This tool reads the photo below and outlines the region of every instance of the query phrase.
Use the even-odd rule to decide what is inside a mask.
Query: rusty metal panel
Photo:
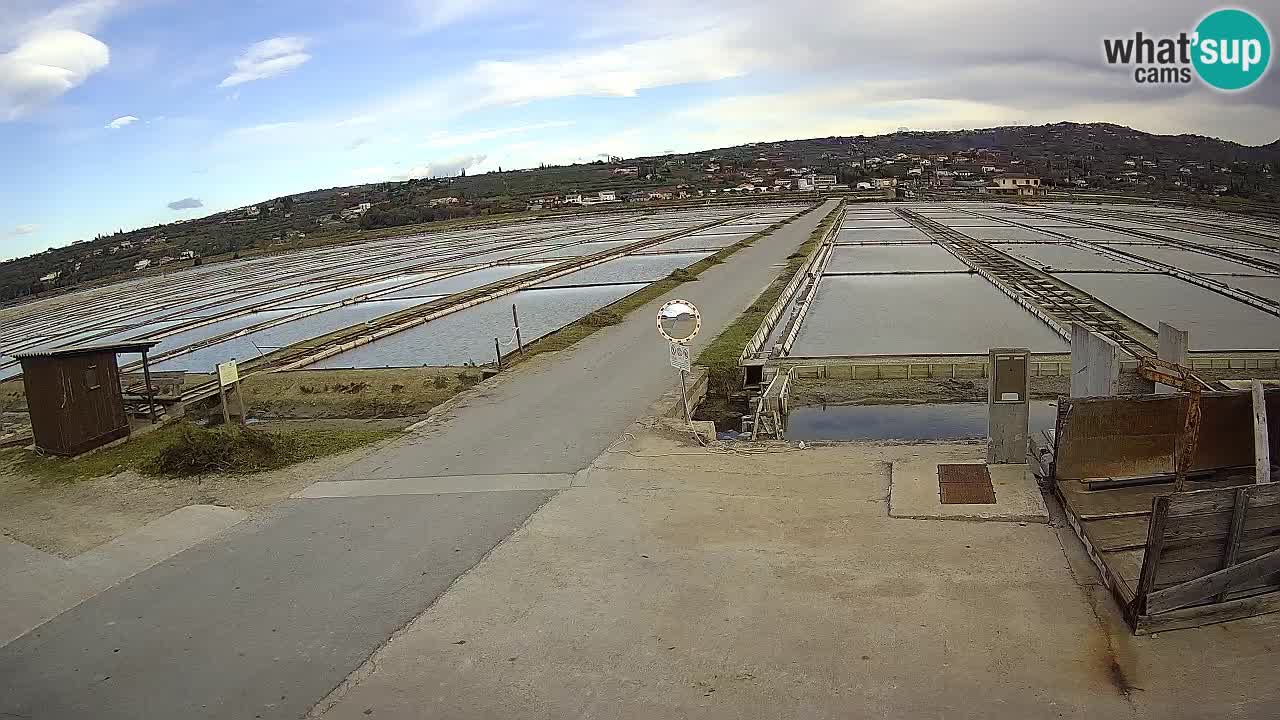
[[[1062,399],[1056,438],[1055,471],[1058,479],[1075,479],[1156,475],[1173,472],[1177,440],[1182,431],[1186,404],[1185,394],[1171,395]],[[1201,403],[1202,417],[1200,440],[1190,470],[1200,470],[1248,465],[1253,461],[1251,403],[1250,392],[1204,392]]]
[[[985,464],[939,464],[938,469],[940,495],[942,504],[993,504],[996,500],[989,470]]]

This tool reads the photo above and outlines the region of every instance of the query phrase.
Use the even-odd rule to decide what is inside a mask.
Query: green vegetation
[[[155,474],[180,477],[212,473],[245,474],[277,469],[293,464],[348,451],[389,437],[396,433],[386,430],[309,430],[267,431],[237,426],[208,429],[185,425],[176,439],[143,464],[142,470]]]
[[[766,315],[781,295],[785,287],[803,266],[808,256],[817,246],[820,240],[838,216],[839,206],[823,219],[797,251],[789,256],[786,265],[775,279],[735,321],[717,336],[713,342],[699,354],[695,364],[708,368],[708,395],[726,397],[739,389],[741,384],[739,361],[746,345],[763,324]]]
[[[478,382],[481,376],[479,370],[454,367],[421,367],[350,370],[301,370],[253,375],[243,383],[247,410],[255,417],[281,419],[335,419],[405,418],[424,415],[437,405]],[[199,379],[193,378],[188,381],[194,383]]]
[[[526,346],[523,355],[515,355],[504,358],[504,362],[516,363],[545,352],[554,352],[566,349],[603,328],[620,322],[631,312],[667,294],[686,282],[696,280],[699,275],[714,266],[722,263],[729,257],[808,211],[808,207],[784,221],[776,223],[685,268],[675,271],[666,277],[612,303],[553,333],[549,334]]]
[[[348,451],[392,436],[396,432],[385,429],[341,429],[261,430],[237,426],[206,429],[184,422],[174,422],[133,438],[124,443],[75,458],[49,457],[23,451],[15,463],[17,471],[50,482],[64,482],[104,476],[130,470],[150,475],[188,476],[212,472],[245,474],[281,468],[296,463]]]

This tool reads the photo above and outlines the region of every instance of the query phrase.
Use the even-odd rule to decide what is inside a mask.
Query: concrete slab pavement
[[[16,542],[0,541],[0,606],[0,647],[97,593],[186,549],[215,536],[243,520],[248,514],[235,509],[208,505],[192,505],[174,511],[112,541],[69,560]]]
[[[912,457],[892,464],[889,506],[889,516],[898,518],[975,520],[1048,523],[1048,513],[1036,479],[1025,464],[1000,464],[988,465],[996,502],[991,504],[942,504],[939,490],[938,463],[985,464],[985,443],[963,446],[967,450],[953,453],[946,457],[938,457],[931,451],[926,458]]]
[[[0,717],[57,718],[297,718],[509,533],[552,494],[551,490],[502,492],[290,501],[264,516],[239,524],[217,542],[201,544],[88,600],[0,650]]]
[[[1072,574],[1055,527],[1035,524],[894,519],[886,509],[891,464],[936,450],[943,458],[969,452],[964,446],[853,445],[758,452],[690,447],[676,439],[633,429],[633,440],[599,459],[582,477],[586,484],[561,493],[370,661],[350,688],[316,710],[325,720],[524,717],[587,718],[724,718],[767,717],[1124,718],[1275,717],[1280,691],[1261,676],[1271,670],[1276,621],[1267,619],[1160,635],[1153,640],[1131,637],[1104,592]]]

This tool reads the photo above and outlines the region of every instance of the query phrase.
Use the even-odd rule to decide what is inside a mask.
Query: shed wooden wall
[[[129,426],[121,394],[117,361],[115,353],[94,353],[76,356],[24,358],[22,362],[25,388],[36,446],[44,451],[65,455],[79,454],[129,435]],[[87,370],[96,365],[98,387],[91,388],[88,381]]]

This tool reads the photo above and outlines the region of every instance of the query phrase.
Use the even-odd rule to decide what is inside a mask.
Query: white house
[[[807,176],[801,176],[796,178],[795,189],[801,191],[809,191],[814,189],[814,180],[812,175]]]
[[[617,202],[617,195],[615,190],[601,190],[598,194],[598,202]]]
[[[575,204],[579,205],[583,204],[582,194],[578,193],[565,194],[563,201],[564,204]]]
[[[890,177],[886,178],[877,178],[872,181],[874,189],[883,189],[896,188],[898,183],[896,177]]]
[[[140,271],[150,267],[152,263],[150,259],[142,259],[135,263],[134,267],[136,271]]]
[[[40,282],[52,282],[57,280],[61,275],[61,270],[56,270],[40,277]]]
[[[832,187],[837,184],[837,177],[834,175],[815,175],[812,176],[812,183],[815,189],[824,190]]]
[[[996,178],[986,186],[986,191],[992,194],[1031,197],[1043,193],[1040,178],[1028,175],[1010,173]]]

